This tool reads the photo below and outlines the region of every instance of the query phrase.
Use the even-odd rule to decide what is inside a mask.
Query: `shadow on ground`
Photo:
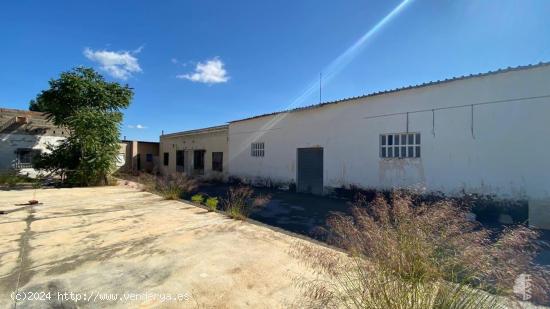
[[[318,196],[264,188],[254,188],[256,194],[265,195],[271,195],[271,200],[263,208],[256,209],[251,213],[250,218],[269,225],[281,228],[288,231],[306,236],[323,241],[323,235],[322,230],[327,227],[326,224],[327,219],[334,213],[339,213],[350,214],[352,205],[350,197]],[[198,189],[199,192],[210,196],[215,196],[221,199],[225,199],[230,185],[223,183],[202,183]],[[540,230],[540,238],[542,249],[535,261],[541,265],[550,265],[550,231]],[[503,230],[506,226],[496,221],[487,219],[480,221],[484,227],[497,233]]]

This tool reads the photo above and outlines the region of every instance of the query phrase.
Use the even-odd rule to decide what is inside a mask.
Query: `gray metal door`
[[[316,194],[323,194],[323,148],[297,148],[297,191],[302,192]]]

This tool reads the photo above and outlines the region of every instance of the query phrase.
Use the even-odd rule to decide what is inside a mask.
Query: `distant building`
[[[160,171],[165,175],[180,173],[187,175],[209,178],[226,178],[228,169],[227,167],[228,153],[228,125],[219,126],[162,135],[160,137]]]
[[[127,172],[145,172],[149,173],[158,172],[159,160],[159,142],[138,141],[122,140],[120,143],[121,146],[118,158],[118,162],[119,170]]]
[[[56,145],[68,136],[68,132],[64,129],[57,127],[50,122],[43,113],[25,110],[21,110],[0,108],[0,171],[15,170],[22,174],[26,174],[30,176],[35,176],[36,172],[32,165],[32,158],[41,153],[48,151],[47,145]]]

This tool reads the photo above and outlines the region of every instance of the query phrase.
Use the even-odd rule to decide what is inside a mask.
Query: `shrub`
[[[29,178],[25,176],[20,175],[15,171],[8,171],[0,173],[0,185],[6,185],[10,188],[15,187],[18,183],[29,182],[33,182],[34,180]]]
[[[139,183],[143,185],[143,190],[151,192],[156,192],[157,185],[157,181],[158,179],[154,175],[146,173],[139,173],[136,180]],[[131,181],[135,178],[134,177],[130,175],[128,175]]]
[[[179,199],[186,196],[190,195],[198,186],[197,180],[181,175],[169,175],[169,176],[158,178],[156,178],[155,187],[155,191],[159,193],[166,199]]]
[[[205,205],[208,207],[209,211],[213,211],[217,210],[217,206],[219,202],[217,197],[210,197],[206,199],[206,201]]]
[[[307,298],[315,304],[332,307],[339,303],[357,308],[489,308],[507,305],[507,299],[495,295],[512,296],[515,279],[522,274],[529,274],[532,278],[531,292],[534,300],[541,302],[547,301],[545,292],[550,288],[548,270],[533,263],[537,247],[535,241],[537,233],[522,226],[507,229],[499,235],[493,235],[477,223],[469,220],[467,210],[450,201],[442,201],[415,205],[409,196],[395,193],[389,201],[380,195],[367,205],[366,198],[360,195],[354,204],[351,216],[335,215],[328,220],[328,242],[344,249],[351,254],[351,259],[344,259],[339,255],[318,252],[310,248],[299,248],[297,252],[311,265],[330,279],[305,282]]]
[[[228,215],[232,218],[241,220],[245,220],[248,216],[253,207],[252,200],[251,198],[254,192],[252,188],[248,186],[240,186],[238,187],[231,187],[228,191],[227,197],[224,201],[224,208]]]
[[[191,197],[191,201],[196,203],[201,204],[204,202],[205,197],[201,194],[196,194]]]
[[[296,255],[314,269],[315,275],[314,279],[297,278],[298,287],[304,291],[305,298],[299,300],[295,307],[306,308],[357,308],[406,309],[455,308],[483,308],[487,309],[502,308],[510,302],[480,290],[474,289],[462,284],[455,284],[442,280],[413,282],[405,280],[383,270],[365,259],[355,255],[348,257],[341,253],[307,244],[301,244],[294,247]]]

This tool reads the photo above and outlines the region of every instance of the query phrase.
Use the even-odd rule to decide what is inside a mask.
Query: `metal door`
[[[297,148],[297,191],[302,192],[316,194],[323,194],[323,148]]]

